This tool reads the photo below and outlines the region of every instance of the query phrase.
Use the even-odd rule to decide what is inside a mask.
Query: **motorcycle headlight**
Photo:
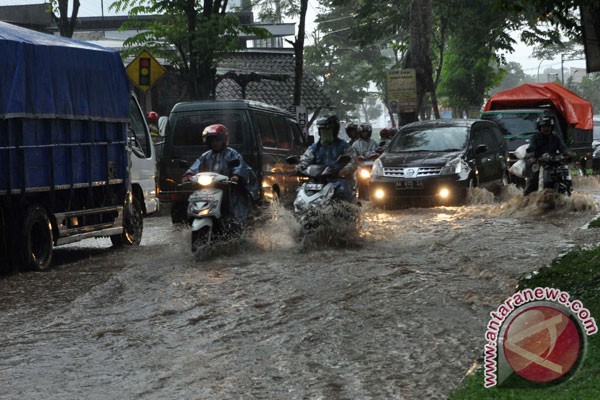
[[[383,167],[382,163],[380,159],[377,159],[373,164],[373,166],[371,172],[371,177],[379,177],[383,176]]]
[[[197,182],[198,180],[199,185],[204,186],[212,185],[213,179],[211,176],[207,175],[202,175],[198,178]]]
[[[361,168],[359,173],[359,177],[366,180],[370,179],[371,175],[371,174],[368,169],[363,169]]]
[[[459,174],[462,172],[463,168],[463,163],[462,159],[458,158],[455,158],[447,163],[440,171],[440,175],[448,175]]]

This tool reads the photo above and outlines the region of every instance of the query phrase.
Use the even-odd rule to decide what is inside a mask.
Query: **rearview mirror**
[[[488,148],[487,145],[483,144],[479,144],[481,145],[478,145],[475,152],[477,153],[475,154],[481,154],[487,152]]]
[[[173,160],[173,162],[177,162],[178,166],[182,169],[186,169],[189,168],[190,164],[185,160]]]
[[[286,163],[293,165],[300,163],[300,159],[297,155],[293,155],[286,158]]]

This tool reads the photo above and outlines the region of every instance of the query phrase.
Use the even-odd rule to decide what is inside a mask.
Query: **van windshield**
[[[225,125],[229,131],[229,144],[241,144],[243,141],[242,126],[242,117],[241,113],[234,113],[202,112],[195,114],[184,114],[176,118],[173,130],[173,145],[178,146],[203,146],[202,133],[205,127],[217,123]]]
[[[463,149],[466,143],[468,132],[467,127],[447,126],[442,127],[420,128],[413,130],[404,130],[394,137],[389,146],[389,152],[396,153],[420,151],[445,152],[450,151],[458,151]]]
[[[537,113],[500,113],[502,114],[485,115],[481,118],[496,122],[500,128],[504,136],[516,136],[532,134],[538,131],[537,126],[537,121],[541,114]]]

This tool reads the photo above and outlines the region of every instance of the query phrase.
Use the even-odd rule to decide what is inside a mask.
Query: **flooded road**
[[[600,186],[592,179],[576,186],[579,190],[567,204],[536,195],[526,200],[509,189],[498,204],[483,192],[475,191],[472,206],[384,211],[365,207],[360,239],[342,248],[298,244],[295,220],[286,210],[274,209],[271,216],[244,242],[231,245],[223,254],[197,262],[189,252],[190,231],[174,228],[167,217],[146,218],[142,246],[128,250],[112,250],[108,239],[91,240],[57,249],[55,266],[50,272],[15,274],[0,277],[0,399],[313,399],[420,399],[445,398],[481,354],[488,313],[513,292],[518,277],[550,263],[553,258],[574,246],[599,243],[599,230],[582,229],[597,214],[596,195]]]

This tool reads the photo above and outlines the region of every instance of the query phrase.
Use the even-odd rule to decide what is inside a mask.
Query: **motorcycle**
[[[358,215],[356,201],[348,202],[336,197],[337,183],[340,179],[338,175],[340,168],[321,165],[309,165],[306,169],[297,171],[297,175],[306,180],[298,189],[296,198],[293,204],[295,217],[301,225],[301,235],[316,233],[319,229],[347,231],[348,225],[344,226],[344,222],[356,226]],[[335,165],[344,166],[351,160],[349,156],[340,156]],[[290,165],[298,164],[300,159],[296,156],[292,156],[285,159]],[[353,194],[352,199],[357,198]]]
[[[232,190],[237,183],[233,181],[227,176],[212,172],[201,172],[191,177],[190,181],[179,185],[182,186],[191,186],[195,188],[189,197],[188,202],[187,214],[191,227],[192,234],[191,241],[191,250],[197,256],[216,242],[223,242],[241,236],[244,226],[233,217]],[[232,160],[228,165],[233,168],[239,165],[239,160]]]
[[[374,162],[381,154],[374,153],[366,157],[358,156],[359,165],[357,171],[357,184],[358,198],[362,200],[369,200],[369,184],[371,176],[371,172]]]
[[[537,161],[540,170],[539,177],[539,190],[550,188],[560,194],[565,194],[570,197],[572,191],[572,178],[569,172],[568,164],[570,160],[569,158],[559,154],[553,155],[546,153],[545,152]]]
[[[569,172],[568,163],[570,162],[570,158],[559,154],[553,155],[545,153],[531,166],[531,170],[536,173],[539,169],[539,179],[538,190],[551,189],[560,194],[565,194],[570,197],[572,191],[572,178]],[[523,145],[516,149],[515,154],[519,160],[508,170],[518,177],[526,177],[526,151],[529,145]]]

